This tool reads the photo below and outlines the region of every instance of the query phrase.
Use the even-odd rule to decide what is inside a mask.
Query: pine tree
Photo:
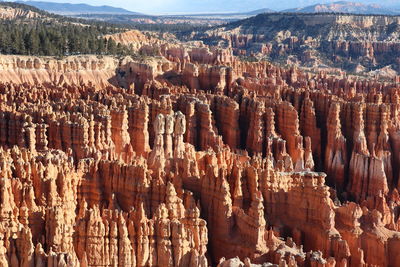
[[[104,55],[102,54],[121,55],[126,54],[133,49],[121,44],[117,44],[114,40],[100,37],[103,35],[117,31],[115,29],[99,26],[89,27],[65,23],[66,24],[54,24],[43,21],[37,21],[33,23],[22,23],[18,24],[14,21],[9,21],[5,20],[0,22],[0,53],[7,54],[21,54],[34,55],[57,56],[76,54],[95,54]]]
[[[39,48],[40,42],[38,34],[35,30],[31,30],[28,34],[26,40],[26,48],[28,52],[28,54],[32,55],[36,55],[39,54]]]
[[[117,46],[115,41],[110,37],[108,40],[107,45],[107,50],[108,54],[112,55],[116,54]]]
[[[98,38],[97,41],[97,48],[96,52],[101,55],[105,53],[105,49],[107,42],[106,44],[106,39],[104,38],[105,39],[101,38]]]

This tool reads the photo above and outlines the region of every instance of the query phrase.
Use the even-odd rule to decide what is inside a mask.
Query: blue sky
[[[318,3],[330,3],[336,1],[328,0],[68,0],[36,0],[40,1],[58,2],[65,3],[85,3],[93,5],[109,5],[124,8],[133,11],[151,14],[181,13],[188,12],[196,13],[203,12],[213,12],[250,11],[262,8],[269,8],[277,11],[288,8],[300,7]],[[353,2],[372,3],[377,3],[388,6],[400,5],[400,0],[357,0]]]

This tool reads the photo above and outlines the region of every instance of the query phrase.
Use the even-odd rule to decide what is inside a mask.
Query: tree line
[[[0,53],[5,54],[31,55],[48,56],[62,56],[82,54],[117,55],[122,55],[129,54],[131,50],[129,47],[117,43],[113,40],[104,38],[105,34],[117,32],[116,30],[106,27],[89,25],[89,26],[69,23],[63,24],[56,24],[40,21],[33,21],[30,23],[23,23],[19,24],[14,21],[2,21],[0,24]]]
[[[37,18],[30,18],[10,19],[0,20],[0,54],[6,54],[27,55],[50,56],[63,56],[83,54],[114,55],[125,55],[131,53],[131,48],[117,43],[113,40],[104,38],[104,35],[116,33],[126,30],[119,26],[108,23],[66,17],[49,13],[25,4],[8,2],[1,2],[0,6],[6,6],[19,9],[36,12],[42,16]]]

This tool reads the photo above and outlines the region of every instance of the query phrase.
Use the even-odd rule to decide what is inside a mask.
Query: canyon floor
[[[46,57],[0,55],[0,266],[40,267],[93,266],[208,266],[231,267],[284,266],[343,267],[400,266],[400,86],[396,75],[385,81],[372,77],[363,77],[346,74],[330,75],[322,68],[312,72],[293,66],[282,67],[263,60],[249,61],[233,55],[256,39],[245,36],[233,36],[218,30],[208,33],[232,42],[228,47],[207,45],[197,40],[181,43],[169,35],[158,36],[133,31],[107,36],[119,43],[129,45],[139,54],[124,57],[81,55],[60,58]],[[389,43],[386,48],[377,43],[357,46],[353,44],[335,44],[347,58],[351,49],[373,61],[374,51],[398,51],[399,46]],[[282,50],[290,50],[299,43],[293,39],[293,47],[285,46]],[[386,65],[387,58],[375,57]]]

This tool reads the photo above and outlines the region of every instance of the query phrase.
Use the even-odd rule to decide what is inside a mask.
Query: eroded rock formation
[[[399,176],[400,172],[400,144],[399,103],[400,87],[396,84],[302,72],[296,68],[285,69],[265,62],[243,62],[232,56],[232,51],[154,43],[160,47],[160,57],[140,61],[130,58],[93,61],[86,57],[62,60],[0,57],[0,77],[4,77],[0,85],[0,266],[252,266],[264,263],[268,266],[400,266]]]
[[[387,79],[393,79],[400,71],[398,61],[400,53],[399,30],[400,20],[398,16],[367,15],[315,13],[316,14],[308,13],[301,14],[297,13],[265,13],[248,19],[219,26],[203,31],[191,36],[194,41],[202,40],[208,44],[217,44],[230,48],[237,56],[246,56],[250,59],[267,57],[273,61],[293,65],[297,65],[317,71],[322,64],[333,72],[339,72],[343,71],[373,76],[377,75]]]

